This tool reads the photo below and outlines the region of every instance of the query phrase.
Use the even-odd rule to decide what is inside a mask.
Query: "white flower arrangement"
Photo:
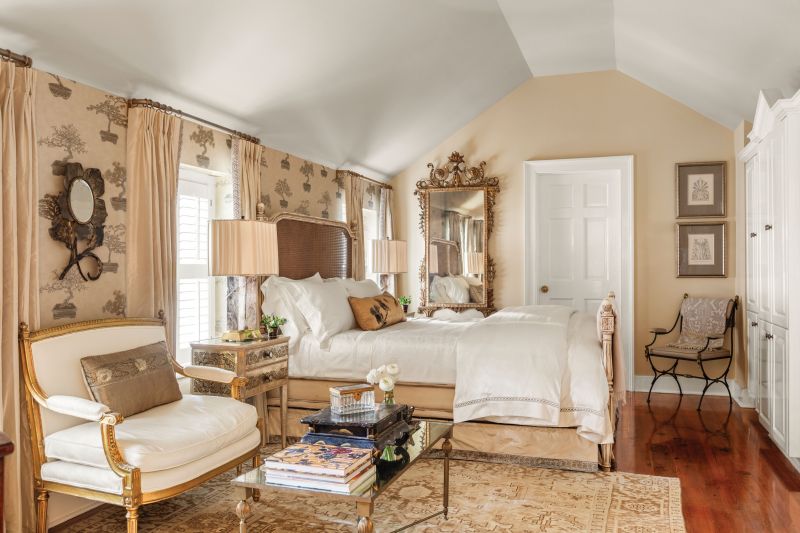
[[[367,382],[373,385],[377,384],[382,391],[387,392],[393,391],[400,372],[399,366],[395,363],[386,365],[383,365],[377,368],[370,370],[366,377]]]

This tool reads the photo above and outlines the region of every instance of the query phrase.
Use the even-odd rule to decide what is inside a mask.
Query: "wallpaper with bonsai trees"
[[[126,214],[126,149],[127,111],[124,99],[55,75],[39,71],[37,86],[37,109],[36,120],[39,154],[40,319],[42,327],[82,320],[125,316]],[[85,168],[94,167],[100,169],[105,183],[104,198],[108,212],[104,244],[95,251],[104,263],[103,273],[97,281],[84,281],[74,267],[61,281],[58,275],[70,259],[69,249],[48,235],[56,198],[64,188],[63,169],[68,162],[79,162]]]
[[[36,122],[39,150],[40,327],[85,320],[125,316],[126,308],[125,270],[127,249],[127,179],[126,156],[127,112],[125,99],[41,70],[38,74]],[[86,168],[94,167],[101,170],[105,185],[104,198],[108,212],[103,245],[95,251],[104,264],[103,273],[97,281],[84,281],[73,267],[62,281],[57,277],[69,260],[69,250],[48,235],[56,200],[63,187],[63,170],[68,162],[79,162]],[[270,216],[284,211],[300,213],[337,220],[345,220],[344,182],[337,179],[335,170],[290,154],[265,147],[261,163],[262,199]],[[230,175],[232,164],[231,152],[232,140],[229,135],[185,120],[183,127],[181,163],[223,175]],[[218,184],[229,183],[224,179],[217,179]]]

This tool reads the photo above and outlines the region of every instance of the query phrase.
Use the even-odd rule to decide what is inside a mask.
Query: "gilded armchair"
[[[256,465],[263,438],[263,421],[252,406],[239,401],[246,380],[229,371],[212,367],[182,366],[172,359],[174,370],[182,376],[231,384],[231,398],[185,395],[181,399],[125,418],[89,397],[80,367],[81,357],[125,350],[165,340],[163,319],[139,319],[133,318],[89,321],[30,332],[26,324],[20,324],[19,338],[31,439],[38,533],[47,532],[47,506],[50,492],[62,493],[125,507],[128,533],[137,532],[139,507],[178,495],[225,471],[250,460]]]

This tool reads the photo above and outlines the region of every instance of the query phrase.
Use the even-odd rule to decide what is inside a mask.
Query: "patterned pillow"
[[[405,321],[405,313],[401,305],[397,299],[389,293],[386,292],[381,295],[363,298],[349,297],[348,300],[357,323],[360,329],[368,331],[372,331],[404,321]]]
[[[162,341],[156,343],[120,352],[84,357],[80,360],[88,389],[94,400],[108,406],[112,412],[117,412],[126,417],[148,410],[156,406],[180,400],[182,397],[166,344]]]

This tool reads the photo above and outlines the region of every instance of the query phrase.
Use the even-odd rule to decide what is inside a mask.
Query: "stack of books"
[[[265,473],[267,483],[290,487],[330,491],[343,494],[359,494],[374,483],[376,478],[376,469],[372,461],[372,449],[331,446],[322,444],[297,443],[268,457],[261,467]]]

